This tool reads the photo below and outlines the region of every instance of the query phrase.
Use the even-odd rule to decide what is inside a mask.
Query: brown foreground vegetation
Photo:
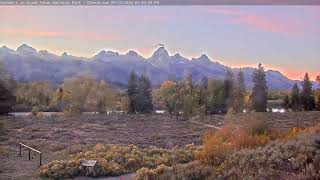
[[[230,171],[233,167],[259,167],[264,162],[270,162],[267,166],[273,170],[278,167],[275,162],[288,157],[299,158],[299,160],[279,162],[282,167],[290,167],[288,171],[280,169],[286,173],[305,172],[306,166],[292,163],[302,162],[310,164],[310,158],[315,158],[319,150],[313,151],[314,142],[310,135],[302,137],[296,135],[303,131],[297,128],[286,136],[276,138],[265,132],[261,131],[259,138],[255,138],[251,141],[236,145],[232,148],[228,147],[229,155],[222,154],[219,165],[213,168],[214,164],[207,160],[218,156],[200,150],[203,134],[215,135],[211,128],[193,123],[188,120],[177,120],[173,117],[161,115],[82,115],[77,117],[68,118],[60,117],[9,117],[1,118],[1,133],[0,162],[4,165],[0,172],[0,179],[39,179],[39,173],[42,177],[63,178],[85,175],[78,169],[80,161],[87,158],[101,159],[97,162],[100,170],[93,174],[86,174],[92,176],[111,176],[127,173],[137,172],[137,178],[155,179],[160,178],[165,179],[169,176],[180,178],[185,175],[190,178],[217,177],[238,175],[234,177],[241,177],[236,170]],[[310,126],[320,122],[320,112],[300,112],[296,113],[273,114],[267,113],[256,117],[265,119],[265,125],[271,129],[283,130],[298,126],[302,128]],[[27,161],[27,157],[17,157],[18,151],[18,142],[22,142],[43,152],[45,165],[38,171],[37,166],[38,160]],[[241,124],[245,116],[221,116],[215,115],[195,118],[199,122],[219,126],[224,123]],[[241,158],[259,158],[257,154],[266,159],[256,159],[260,164],[249,164]],[[207,141],[209,152],[214,152],[208,140],[204,139],[204,149]],[[286,151],[286,147],[292,151],[274,155],[280,151]],[[261,156],[268,151],[269,156]],[[282,178],[283,173],[276,177]],[[194,171],[187,170],[194,167]],[[310,149],[306,152],[303,148]],[[285,138],[289,141],[281,141]],[[242,177],[252,177],[246,175]]]

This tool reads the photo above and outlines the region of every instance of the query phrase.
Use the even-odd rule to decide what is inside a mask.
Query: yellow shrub
[[[220,165],[229,155],[233,154],[236,150],[249,148],[253,148],[257,146],[261,146],[267,144],[270,140],[270,136],[267,134],[253,134],[249,133],[243,128],[241,128],[232,124],[228,124],[220,130],[213,132],[206,133],[203,139],[203,146],[202,150],[198,154],[198,158],[206,163],[213,165]]]
[[[38,117],[36,118],[43,119],[44,117],[44,113],[42,112],[38,112],[36,116]]]

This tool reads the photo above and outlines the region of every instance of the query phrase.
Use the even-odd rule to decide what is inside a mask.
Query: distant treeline
[[[0,83],[0,114],[6,114],[13,111],[32,111],[34,115],[42,111],[56,111],[63,112],[67,115],[74,115],[83,112],[88,112],[110,113],[114,111],[128,113],[151,113],[157,110],[164,109],[166,113],[177,116],[181,115],[210,114],[239,113],[246,111],[250,111],[263,112],[267,111],[268,100],[277,100],[281,99],[283,107],[295,111],[306,111],[320,109],[320,89],[316,90],[312,89],[312,84],[306,72],[302,85],[302,91],[296,83],[290,93],[280,93],[268,92],[265,69],[260,64],[252,76],[254,86],[250,92],[246,91],[244,80],[244,76],[241,70],[235,76],[230,69],[227,72],[224,80],[210,79],[203,77],[201,82],[196,84],[192,80],[192,74],[188,75],[185,80],[179,81],[166,81],[162,83],[159,89],[152,89],[151,83],[149,77],[143,73],[140,77],[132,70],[128,82],[128,89],[124,91],[117,90],[102,80],[98,82],[92,77],[88,76],[81,76],[65,79],[63,83],[57,87],[53,87],[45,82],[17,83],[13,81],[3,68],[0,69],[1,76]],[[316,79],[320,83],[320,76]]]

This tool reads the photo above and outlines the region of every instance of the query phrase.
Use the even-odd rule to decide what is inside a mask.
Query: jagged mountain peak
[[[192,58],[192,61],[200,62],[211,63],[212,62],[206,54],[202,54],[200,57],[196,58]]]
[[[168,52],[165,48],[166,47],[162,46],[160,47],[153,53],[152,57],[169,57],[169,53]]]
[[[208,60],[210,61],[209,57],[205,54],[202,54],[199,58],[199,59]]]
[[[127,53],[125,54],[128,56],[138,56],[140,55],[136,52],[132,50],[131,50]]]
[[[182,57],[180,53],[176,53],[173,57],[177,58],[181,58]]]
[[[6,46],[2,46],[0,49],[0,50],[9,51],[14,51],[14,50],[9,48]]]
[[[119,53],[118,52],[108,51],[103,50],[101,51],[92,58],[97,59],[103,59],[109,57],[119,56]]]
[[[195,58],[191,61],[177,53],[171,57],[167,50],[163,47],[158,48],[154,53],[152,57],[148,58],[148,61],[140,61],[146,59],[134,51],[130,51],[124,55],[120,55],[116,52],[108,51],[104,50],[97,54],[95,57],[100,55],[106,57],[100,61],[84,61],[94,59],[94,57],[91,58],[78,57],[70,55],[65,52],[60,56],[55,55],[45,50],[38,51],[25,44],[17,48],[17,52],[13,50],[9,51],[7,47],[0,48],[0,62],[5,62],[8,66],[8,71],[13,74],[15,79],[22,82],[30,82],[39,80],[44,81],[49,81],[53,83],[60,83],[65,79],[79,74],[79,72],[84,72],[111,83],[121,84],[125,85],[127,83],[128,75],[132,69],[141,74],[147,70],[153,85],[159,85],[164,81],[169,79],[174,76],[178,80],[184,79],[186,72],[190,72],[195,75],[193,77],[196,83],[204,76],[211,78],[224,78],[226,71],[229,67],[217,62],[211,61],[207,55],[203,54],[199,57]],[[287,78],[278,71],[267,70],[267,79],[270,89],[290,89],[295,82]],[[252,73],[256,68],[253,67],[241,68],[245,78],[246,86],[249,88],[253,87],[251,79]],[[232,68],[233,72],[238,72],[240,68]],[[68,61],[50,61],[48,60],[58,60],[62,59]],[[21,51],[32,52],[37,53],[21,53]],[[115,55],[119,55],[116,57],[110,57]]]
[[[69,56],[67,52],[65,52],[60,56],[63,57],[68,57]]]
[[[26,53],[34,53],[38,51],[34,48],[26,44],[24,44],[20,45],[17,49],[17,52]]]

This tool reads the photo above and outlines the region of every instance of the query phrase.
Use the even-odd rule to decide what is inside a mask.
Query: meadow
[[[91,176],[115,176],[128,173],[133,173],[137,171],[141,174],[149,172],[140,168],[144,167],[149,169],[160,168],[161,165],[170,167],[176,164],[183,164],[183,166],[194,165],[195,161],[194,151],[202,147],[205,134],[217,131],[216,129],[203,125],[192,122],[194,121],[205,124],[221,127],[225,124],[242,124],[243,120],[247,119],[252,115],[225,115],[199,116],[191,118],[192,120],[185,118],[178,120],[168,115],[157,115],[153,114],[139,115],[83,115],[72,117],[55,116],[45,117],[36,117],[32,116],[18,117],[1,117],[1,155],[0,159],[3,165],[0,174],[0,179],[19,179],[28,177],[28,179],[38,179],[41,177],[51,177],[66,178],[86,175],[80,173],[77,168],[73,172],[68,172],[64,169],[65,165],[60,166],[60,174],[56,172],[48,173],[54,162],[64,163],[68,160],[74,160],[74,166],[78,167],[80,161],[76,161],[77,157],[85,158],[92,157],[99,158],[99,151],[101,156],[106,156],[102,153],[108,151],[110,158],[106,160],[104,166],[101,166],[100,173]],[[312,112],[264,113],[256,113],[255,118],[260,118],[264,119],[268,127],[282,131],[295,127],[305,128],[320,123],[320,112]],[[38,170],[38,158],[36,154],[32,154],[33,160],[27,161],[27,151],[24,151],[23,157],[18,157],[18,142],[26,144],[43,152],[44,166]],[[119,161],[119,152],[124,152],[128,156],[122,157],[121,161],[109,167],[111,161],[115,162]],[[132,164],[126,164],[131,157]],[[115,167],[119,168],[116,172],[112,170]],[[145,155],[147,159],[143,158]],[[102,162],[99,161],[100,166]]]

